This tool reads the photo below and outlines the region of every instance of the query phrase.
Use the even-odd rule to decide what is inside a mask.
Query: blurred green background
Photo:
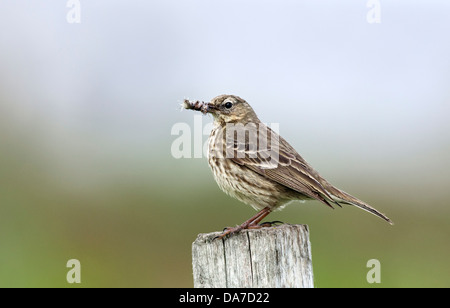
[[[223,93],[236,94],[248,100],[264,122],[280,124],[280,133],[330,182],[376,207],[396,222],[394,226],[353,207],[332,210],[316,202],[294,203],[268,219],[310,225],[315,287],[450,287],[450,222],[449,218],[450,150],[450,44],[448,40],[450,4],[444,1],[409,1],[381,2],[381,24],[368,24],[366,2],[344,1],[236,1],[80,1],[80,23],[69,23],[66,17],[70,10],[64,1],[4,0],[0,5],[0,287],[77,287],[66,282],[68,259],[81,260],[82,287],[192,287],[191,244],[198,235],[241,223],[255,213],[252,208],[226,196],[215,184],[205,158],[173,158],[171,144],[177,137],[170,133],[175,123],[188,123],[194,130],[194,112],[178,110],[183,98],[206,100]],[[366,262],[372,258],[381,261],[381,284],[372,285],[366,282]],[[209,117],[202,117],[203,127],[212,121]]]

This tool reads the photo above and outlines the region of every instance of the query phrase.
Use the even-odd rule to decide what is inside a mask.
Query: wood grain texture
[[[218,239],[213,240],[219,233],[200,234],[192,245],[194,288],[259,288],[270,287],[281,288],[285,287],[304,288],[314,288],[311,252],[308,227],[304,225],[290,225],[286,224],[281,226],[249,230],[245,230],[228,238],[222,240]]]

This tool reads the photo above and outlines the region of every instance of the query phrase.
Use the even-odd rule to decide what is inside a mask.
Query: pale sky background
[[[250,102],[263,122],[280,123],[280,132],[304,157],[325,174],[345,173],[349,167],[356,176],[366,174],[380,183],[385,176],[421,185],[417,173],[438,184],[430,186],[437,190],[448,186],[450,145],[450,1],[381,1],[381,24],[368,24],[366,17],[369,10],[365,1],[144,1],[81,0],[81,24],[68,24],[66,1],[1,0],[0,7],[0,106],[3,134],[19,137],[14,140],[33,144],[56,172],[64,171],[68,181],[96,181],[109,174],[113,166],[137,171],[134,175],[152,176],[148,170],[169,168],[174,162],[170,155],[171,127],[178,122],[192,123],[193,112],[179,112],[179,103],[185,98],[206,100],[223,93],[238,95]],[[143,164],[149,168],[140,172]]]
[[[263,122],[279,124],[280,133],[319,173],[333,184],[377,208],[396,222],[393,226],[349,206],[334,211],[314,201],[294,204],[271,215],[269,219],[310,226],[316,286],[347,286],[368,287],[366,261],[374,258],[383,263],[382,286],[449,287],[450,189],[450,0],[381,0],[381,24],[367,23],[367,0],[176,0],[81,0],[81,24],[67,23],[67,0],[0,0],[0,287],[66,286],[67,260],[75,258],[82,262],[82,287],[127,286],[192,287],[191,244],[197,235],[235,225],[255,214],[252,208],[223,194],[214,181],[205,158],[176,160],[171,154],[172,128],[176,123],[193,124],[195,112],[179,109],[183,98],[206,101],[220,94],[235,94],[249,101]],[[210,116],[202,118],[204,125],[212,121]]]

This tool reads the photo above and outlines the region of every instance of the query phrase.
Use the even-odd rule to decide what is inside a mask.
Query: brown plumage
[[[231,196],[252,206],[260,212],[236,228],[228,228],[220,237],[249,228],[258,228],[267,224],[258,223],[273,210],[280,209],[290,201],[297,200],[315,199],[329,206],[345,204],[356,206],[377,216],[392,224],[389,218],[364,202],[335,187],[322,177],[302,158],[288,142],[261,122],[249,104],[238,96],[230,95],[222,95],[212,99],[209,103],[184,101],[184,108],[196,110],[212,114],[214,118],[214,127],[209,138],[209,145],[208,160],[216,181],[221,189]]]

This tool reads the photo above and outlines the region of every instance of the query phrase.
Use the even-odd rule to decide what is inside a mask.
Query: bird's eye
[[[228,109],[232,108],[233,104],[230,102],[226,102],[228,103],[224,103],[226,104],[224,105],[226,109]]]

